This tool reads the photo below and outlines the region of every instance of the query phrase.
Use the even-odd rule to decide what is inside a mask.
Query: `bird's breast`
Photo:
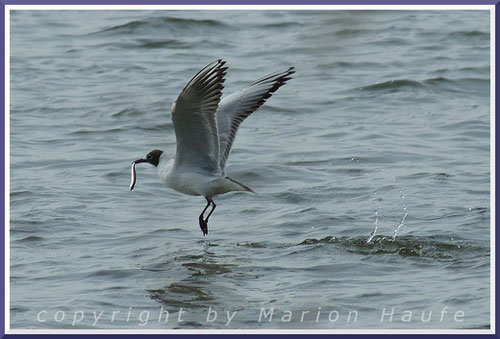
[[[182,193],[195,196],[202,195],[202,191],[200,193],[199,180],[196,176],[191,174],[191,173],[179,171],[174,169],[173,162],[163,166],[158,166],[158,174],[164,183],[170,188]]]

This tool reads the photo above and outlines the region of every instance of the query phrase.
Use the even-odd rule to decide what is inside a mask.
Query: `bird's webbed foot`
[[[202,231],[204,236],[206,236],[208,233],[208,226],[207,221],[202,218],[204,217],[200,215],[199,218],[199,222],[200,228]]]

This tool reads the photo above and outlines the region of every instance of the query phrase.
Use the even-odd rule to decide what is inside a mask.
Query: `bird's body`
[[[135,164],[147,161],[157,167],[158,174],[167,186],[179,192],[189,195],[206,197],[207,205],[199,217],[199,223],[204,235],[208,233],[207,223],[216,206],[212,198],[217,195],[233,191],[241,191],[254,192],[250,188],[225,175],[226,164],[236,133],[241,122],[257,109],[282,85],[287,81],[294,72],[293,67],[269,75],[254,82],[247,87],[226,97],[221,100],[225,72],[228,67],[224,67],[225,61],[219,60],[208,65],[195,75],[182,91],[172,106],[172,118],[176,136],[177,144],[175,156],[171,158],[160,150],[151,151],[145,158],[134,160],[133,165],[131,191],[135,185]],[[203,215],[211,204],[212,208],[207,217]]]
[[[203,196],[211,198],[217,195],[233,191],[249,191],[249,189],[242,185],[237,183],[233,180],[221,174],[192,170],[179,170],[175,168],[175,163],[174,159],[170,159],[164,154],[162,154],[157,169],[158,175],[167,186],[181,193],[194,196]]]

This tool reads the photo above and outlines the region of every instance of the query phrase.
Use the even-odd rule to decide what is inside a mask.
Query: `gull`
[[[203,196],[208,202],[199,216],[199,224],[204,236],[208,234],[208,221],[215,209],[214,196],[234,191],[255,192],[247,186],[225,175],[225,168],[237,130],[242,122],[266,102],[276,90],[286,83],[294,72],[294,67],[275,72],[256,80],[247,87],[221,99],[226,70],[225,61],[220,59],[209,64],[197,73],[186,85],[172,105],[171,115],[176,137],[176,149],[175,156],[171,157],[161,150],[153,150],[144,157],[132,162],[132,179],[130,190],[134,189],[136,181],[135,165],[139,163],[149,163],[156,167],[159,176],[168,187],[185,194],[195,196]],[[211,210],[205,218],[205,213],[211,204]]]

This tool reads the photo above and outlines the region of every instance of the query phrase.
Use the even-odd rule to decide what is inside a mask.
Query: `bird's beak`
[[[147,159],[143,158],[139,158],[141,159],[134,160],[133,163],[135,164],[145,162],[147,162]]]

